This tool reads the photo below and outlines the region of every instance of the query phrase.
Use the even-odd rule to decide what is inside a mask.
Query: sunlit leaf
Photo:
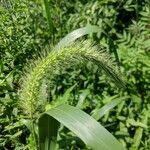
[[[57,134],[58,129],[56,125],[59,121],[61,123],[68,128],[73,132],[88,146],[95,150],[113,150],[111,149],[118,150],[123,150],[123,148],[121,145],[112,134],[111,134],[102,126],[95,120],[90,116],[81,110],[75,107],[64,104],[51,109],[43,114],[39,119],[39,134],[40,150],[55,150],[51,148],[51,144],[54,145],[54,142],[56,146],[56,140]]]
[[[64,47],[68,45],[72,42],[81,37],[85,35],[93,33],[97,33],[101,31],[100,27],[93,25],[88,25],[88,26],[77,29],[73,31],[68,34],[63,38],[62,37],[61,41],[53,48],[57,50]]]

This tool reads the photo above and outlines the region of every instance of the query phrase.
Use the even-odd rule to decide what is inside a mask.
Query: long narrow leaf
[[[93,25],[88,25],[88,26],[77,29],[73,31],[68,34],[63,38],[62,39],[62,40],[53,48],[57,50],[66,46],[70,44],[70,43],[83,36],[91,33],[97,33],[101,31],[101,28],[97,26]]]
[[[50,10],[51,8],[48,2],[48,0],[44,0],[44,3],[46,15],[49,27],[50,33],[53,34],[53,22],[52,21],[51,14]]]
[[[120,97],[116,98],[110,102],[105,105],[101,108],[93,113],[92,116],[94,118],[97,120],[98,120],[102,117],[113,108],[116,106],[122,101],[128,98],[128,96],[123,96],[125,97]]]
[[[89,146],[94,150],[113,150],[111,149],[118,150],[123,150],[123,148],[120,143],[116,140],[114,136],[111,134],[102,126],[95,120],[90,116],[81,110],[75,107],[64,104],[51,109],[43,114],[40,118],[39,121],[39,131],[41,132],[40,137],[42,134],[42,139],[41,137],[39,138],[43,140],[41,141],[40,139],[40,150],[48,150],[43,148],[44,136],[45,134],[48,135],[49,130],[47,130],[48,125],[49,125],[49,129],[51,129],[51,132],[57,131],[57,129],[53,126],[54,122],[58,121],[68,128],[73,132],[80,138],[84,141],[85,144]],[[49,139],[54,139],[51,137],[55,136],[57,136],[51,133],[50,134],[52,135],[49,135]],[[47,120],[49,117],[49,122],[47,122]],[[46,143],[46,139],[45,137],[45,141]]]

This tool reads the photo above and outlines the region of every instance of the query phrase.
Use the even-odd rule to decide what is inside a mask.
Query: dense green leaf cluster
[[[127,149],[148,150],[150,146],[150,140],[149,136],[150,132],[150,121],[149,117],[150,111],[150,88],[149,84],[150,80],[150,22],[150,4],[149,0],[125,0],[105,0],[99,1],[92,0],[88,1],[82,0],[73,1],[53,0],[49,2],[51,15],[53,23],[53,31],[49,30],[49,24],[43,1],[11,0],[1,0],[0,5],[0,91],[0,149],[33,149],[33,139],[29,134],[30,124],[23,122],[25,117],[20,109],[18,109],[18,90],[20,90],[19,80],[21,77],[23,68],[32,62],[31,59],[37,59],[38,53],[45,53],[46,49],[51,49],[51,45],[59,41],[63,36],[79,27],[83,27],[87,25],[99,25],[100,33],[87,36],[94,40],[107,50],[113,52],[114,58],[120,66],[120,70],[127,79],[127,88],[122,92],[114,88],[114,84],[109,82],[105,75],[99,76],[99,72],[97,66],[87,63],[86,67],[77,65],[76,67],[61,71],[61,75],[57,76],[53,80],[52,89],[47,97],[50,102],[60,98],[64,95],[69,98],[69,104],[75,105],[91,115],[95,114],[95,118],[117,137],[122,144]],[[62,127],[59,137],[59,146],[63,149],[87,149],[85,145],[71,132]],[[97,117],[101,107],[105,105],[112,107],[116,103],[120,104],[113,109],[101,117],[101,114]],[[66,90],[75,85],[68,96],[64,94]],[[124,98],[124,96],[128,96],[129,98],[120,102],[118,101],[118,97]],[[41,90],[47,94],[44,83]],[[24,125],[28,126],[28,130]]]

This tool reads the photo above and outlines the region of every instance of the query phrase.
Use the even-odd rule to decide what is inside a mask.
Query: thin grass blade
[[[44,0],[45,11],[46,13],[47,20],[49,27],[50,32],[53,36],[53,24],[51,16],[50,8],[51,10],[51,8],[49,4],[48,0]]]
[[[92,117],[96,119],[97,120],[99,120],[101,118],[108,112],[116,106],[121,102],[124,100],[128,99],[130,97],[128,96],[123,96],[125,97],[120,97],[116,98],[102,107],[102,108],[99,109],[94,112],[93,111]]]

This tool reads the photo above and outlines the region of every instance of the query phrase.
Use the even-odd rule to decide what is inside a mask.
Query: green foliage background
[[[50,32],[43,1],[29,0],[1,0],[0,3],[0,88],[0,149],[28,149],[32,144],[32,140],[27,129],[22,121],[24,117],[22,112],[18,107],[18,90],[20,89],[19,80],[24,72],[23,68],[28,65],[41,54],[48,50],[64,36],[75,29],[89,25],[98,25],[100,28],[100,33],[87,36],[92,40],[99,44],[112,54],[112,57],[118,61],[119,60],[120,69],[127,81],[127,90],[121,91],[103,75],[99,76],[98,68],[89,63],[86,67],[81,67],[77,66],[69,68],[60,75],[55,78],[55,84],[50,94],[49,100],[51,101],[56,99],[72,86],[76,85],[72,91],[70,97],[70,103],[78,106],[88,113],[91,114],[98,109],[112,100],[112,96],[117,95],[121,96],[128,95],[131,97],[125,101],[122,101],[116,108],[112,110],[99,120],[112,134],[116,136],[126,149],[131,149],[148,150],[150,146],[150,121],[149,117],[150,111],[150,84],[150,8],[150,4],[149,0],[124,0],[91,0],[87,1],[83,0],[70,1],[56,0],[49,1],[50,10],[53,23],[53,32]],[[63,149],[87,149],[83,143],[72,133],[65,129],[60,132],[59,146]]]

